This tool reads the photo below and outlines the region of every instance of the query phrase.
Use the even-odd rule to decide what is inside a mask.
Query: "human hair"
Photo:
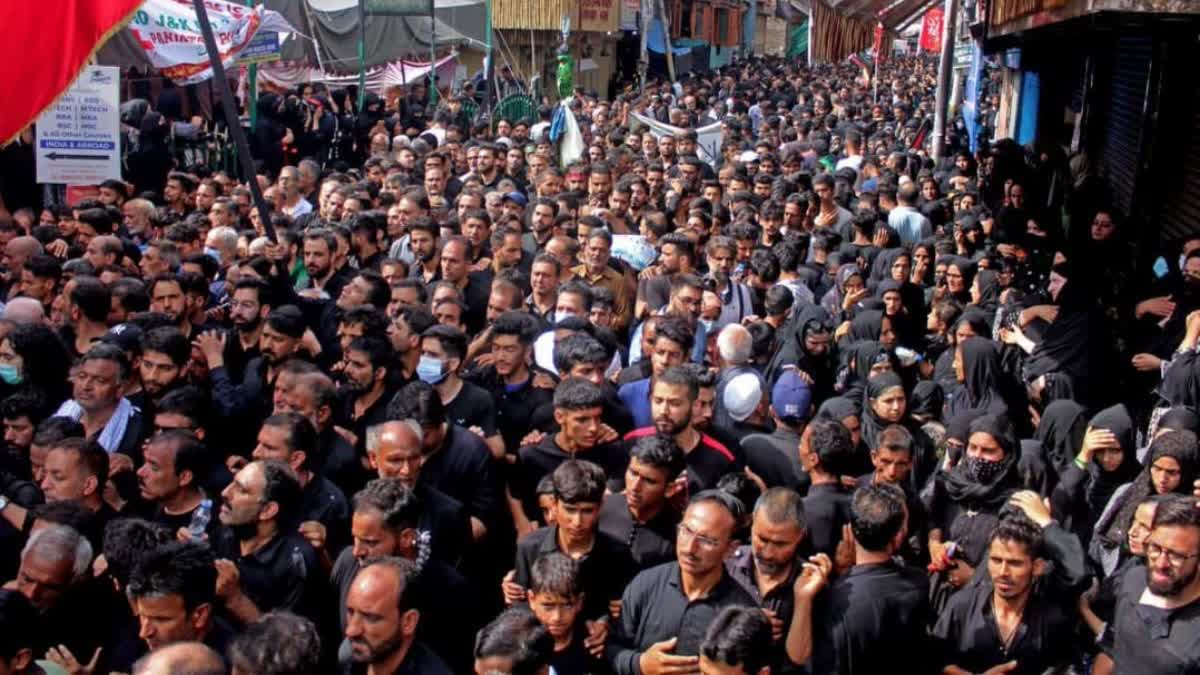
[[[423,426],[440,426],[447,421],[444,406],[439,395],[431,385],[418,381],[414,381],[400,389],[387,406],[387,418],[395,420],[412,420]]]
[[[321,640],[315,624],[308,619],[286,611],[277,610],[265,614],[256,621],[244,627],[234,638],[229,648],[230,662],[237,670],[258,675],[321,675]]]
[[[886,449],[893,452],[906,452],[912,455],[914,440],[911,432],[902,425],[894,424],[886,427],[879,433],[876,447]]]
[[[37,424],[41,420],[42,412],[46,405],[45,397],[37,389],[20,389],[0,401],[0,419],[15,420],[25,417],[33,424]]]
[[[1172,494],[1158,503],[1152,523],[1152,530],[1161,527],[1183,527],[1195,529],[1200,529],[1200,509],[1196,509],[1195,498],[1190,495],[1178,495]]]
[[[360,305],[348,309],[341,313],[339,324],[343,326],[358,325],[362,326],[363,337],[371,337],[381,339],[386,339],[388,322],[383,310],[373,305]]]
[[[402,319],[408,326],[411,332],[416,335],[421,335],[428,329],[437,323],[436,317],[424,306],[401,306],[396,313],[398,318]]]
[[[52,279],[56,282],[61,279],[62,273],[62,266],[58,259],[53,256],[44,254],[37,254],[29,258],[25,261],[23,269],[28,270],[34,277],[45,279]]]
[[[77,460],[87,474],[97,479],[97,494],[101,493],[108,479],[110,461],[108,453],[97,441],[80,437],[65,438],[51,445],[51,450],[58,450],[73,453],[77,456]]]
[[[366,299],[368,304],[381,310],[385,309],[390,300],[390,287],[387,282],[380,273],[370,269],[364,269],[357,272],[355,276],[364,280],[371,287]]]
[[[730,666],[741,666],[741,670],[748,675],[755,674],[770,664],[772,649],[772,629],[766,615],[758,608],[729,606],[724,608],[707,628],[700,650],[701,655],[710,661]]]
[[[1031,558],[1035,559],[1043,556],[1044,541],[1041,528],[1022,513],[1013,512],[1005,514],[992,532],[989,543],[999,541],[1020,544]]]
[[[570,459],[559,465],[552,473],[555,498],[561,503],[575,504],[582,503],[599,503],[603,500],[606,482],[606,477],[603,469],[595,463],[585,460]]]
[[[818,457],[822,468],[825,472],[836,475],[841,475],[854,465],[855,460],[853,443],[849,431],[837,420],[829,420],[818,418],[812,421],[809,426],[810,431],[809,446]]]
[[[554,640],[547,629],[532,613],[528,607],[519,606],[506,609],[477,633],[474,648],[475,660],[494,658],[507,659],[511,665],[506,675],[538,675],[549,662],[553,654]]]
[[[579,598],[585,590],[580,578],[579,563],[569,556],[557,550],[538,555],[530,569],[530,590],[534,593],[544,593],[570,599]]]
[[[155,415],[168,413],[182,416],[193,422],[193,430],[205,427],[209,413],[209,396],[197,387],[190,385],[186,385],[173,390],[166,394],[160,402],[155,405],[154,410]]]
[[[460,330],[456,328],[439,324],[432,326],[421,333],[422,340],[431,338],[437,340],[448,358],[463,360],[467,351],[467,339],[465,334]]]
[[[6,337],[15,353],[22,358],[24,381],[40,390],[49,398],[60,394],[67,379],[70,365],[70,359],[66,348],[56,332],[45,324],[17,324]]]
[[[665,338],[679,345],[686,356],[692,352],[695,340],[695,333],[684,318],[670,315],[659,316],[655,324],[655,341]]]
[[[710,503],[715,504],[729,513],[736,524],[745,512],[745,506],[736,496],[725,490],[719,489],[708,489],[698,493],[689,500],[688,508],[701,503]]]
[[[193,478],[193,487],[201,478],[200,474],[209,462],[208,454],[203,443],[190,431],[172,429],[158,432],[147,441],[147,445],[166,445],[172,448],[174,456],[174,470],[177,477],[185,471],[191,471]]]
[[[762,513],[769,522],[776,524],[791,523],[802,531],[806,531],[808,526],[802,498],[795,490],[783,487],[774,487],[769,489],[761,495],[754,505],[754,513]]]
[[[353,497],[353,512],[359,513],[371,510],[378,511],[385,527],[393,533],[398,533],[405,529],[416,527],[421,513],[420,503],[416,494],[397,479],[387,478],[378,478],[371,481]]]
[[[395,602],[398,609],[403,612],[413,608],[411,601],[413,594],[410,590],[416,578],[418,571],[416,564],[412,561],[396,556],[372,556],[363,561],[357,573],[362,574],[372,567],[381,567],[395,571],[398,577],[398,584],[399,588]]]
[[[682,450],[673,438],[669,435],[656,433],[652,435],[644,436],[638,439],[629,451],[630,459],[636,459],[641,463],[665,471],[668,483],[673,480],[686,468],[686,460]]]
[[[104,529],[101,551],[107,563],[107,573],[124,588],[128,585],[131,574],[136,566],[157,548],[174,540],[175,534],[160,524],[139,518],[130,517],[114,519]]]
[[[581,332],[569,335],[555,343],[553,357],[555,367],[559,374],[566,376],[577,364],[595,364],[599,366],[607,366],[610,356],[601,343],[590,335]]]
[[[285,305],[273,309],[266,318],[266,323],[274,330],[292,339],[298,339],[302,337],[306,328],[303,316],[299,309],[293,305]]]
[[[154,550],[135,566],[129,579],[128,592],[133,598],[146,597],[181,596],[186,611],[191,611],[203,604],[211,604],[216,600],[215,589],[217,578],[214,553],[208,545],[189,542],[170,542]]]
[[[44,420],[37,425],[32,444],[44,447],[57,447],[64,441],[70,438],[82,439],[85,432],[81,423],[71,417],[61,416],[53,416]]]
[[[303,238],[305,242],[310,241],[320,241],[324,242],[331,253],[337,250],[337,238],[332,229],[321,227],[315,227],[305,231]]]
[[[851,526],[855,539],[864,549],[874,552],[883,552],[904,526],[906,502],[903,492],[898,486],[891,484],[870,484],[862,487],[855,491],[851,504]]]
[[[583,378],[575,377],[566,377],[554,391],[553,400],[553,407],[558,410],[578,411],[602,407],[605,401],[605,395],[603,390],[592,382]]]
[[[92,545],[79,531],[64,525],[53,524],[38,530],[31,535],[21,552],[21,560],[31,555],[39,556],[44,560],[55,562],[68,561],[72,563],[72,577],[70,583],[73,585],[85,579],[90,572],[93,553]]]
[[[130,372],[130,363],[124,352],[117,346],[106,343],[95,343],[77,361],[76,366],[80,367],[89,362],[95,360],[112,362],[117,366],[118,374],[117,379],[119,384],[125,382]]]
[[[74,285],[69,297],[70,302],[77,307],[87,320],[96,323],[104,323],[111,308],[111,291],[94,276],[75,276]]]
[[[664,384],[672,386],[686,386],[688,393],[688,399],[692,402],[696,401],[699,395],[699,384],[696,378],[688,369],[681,366],[673,366],[666,369],[656,380],[655,384]]]
[[[721,358],[732,365],[742,365],[750,361],[753,350],[753,342],[750,333],[744,326],[735,323],[728,325],[721,330],[717,337],[717,345]]]
[[[15,590],[0,590],[0,657],[7,663],[23,650],[33,649],[37,640],[38,629],[41,624],[37,611],[25,595]]]
[[[558,286],[558,296],[569,294],[576,295],[580,297],[585,312],[590,312],[593,302],[593,295],[592,288],[580,279],[572,279]]]
[[[294,412],[289,411],[273,414],[265,419],[262,425],[282,429],[287,433],[287,444],[290,452],[304,452],[306,456],[306,462],[300,468],[308,468],[308,460],[315,460],[318,447],[318,433],[312,422],[305,416]]]
[[[142,353],[149,351],[157,352],[167,356],[176,367],[181,368],[187,364],[191,354],[191,345],[187,338],[176,327],[161,327],[150,330],[143,335],[140,344]]]
[[[264,481],[262,503],[275,502],[278,507],[277,521],[282,524],[289,524],[298,514],[302,498],[302,491],[298,478],[290,466],[282,462],[274,460],[259,461],[263,475]]]
[[[497,317],[492,326],[492,337],[502,335],[515,336],[521,345],[527,347],[535,342],[538,332],[538,328],[530,315],[522,311],[507,311]]]

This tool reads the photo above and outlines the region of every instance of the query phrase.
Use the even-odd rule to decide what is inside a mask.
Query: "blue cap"
[[[796,369],[790,368],[783,371],[772,390],[772,405],[776,414],[781,418],[792,418],[807,421],[810,415],[812,399],[811,387],[801,378]]]
[[[512,201],[523,207],[528,205],[528,201],[524,194],[514,191],[504,195],[502,201]]]

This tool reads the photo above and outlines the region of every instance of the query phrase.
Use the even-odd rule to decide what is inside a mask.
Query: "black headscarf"
[[[1084,408],[1073,400],[1066,399],[1055,401],[1048,406],[1042,414],[1034,437],[1041,443],[1043,452],[1053,470],[1060,475],[1068,468],[1081,447],[1087,427]]]
[[[953,395],[947,400],[947,416],[952,416],[964,410],[973,409],[995,415],[1007,413],[1007,408],[1000,390],[1000,379],[1002,375],[1000,364],[1000,352],[993,341],[978,336],[965,339],[958,348],[962,353],[962,361],[965,380],[956,389]]]
[[[975,263],[967,258],[958,256],[949,256],[946,261],[947,265],[947,270],[951,267],[956,268],[962,276],[963,290],[960,292],[951,294],[953,298],[967,305],[970,301],[970,294],[969,290],[973,282],[977,267]]]
[[[802,307],[798,310],[790,324],[793,329],[788,335],[784,335],[779,348],[772,358],[765,372],[768,383],[773,385],[785,365],[794,365],[799,370],[808,374],[814,381],[812,392],[814,401],[822,401],[833,393],[835,373],[835,345],[831,343],[825,354],[817,355],[810,353],[805,346],[805,339],[810,333],[833,332],[833,322],[827,310],[819,305],[810,304]]]
[[[1200,352],[1189,350],[1176,355],[1165,372],[1159,390],[1160,394],[1170,407],[1185,407],[1193,409],[1200,409]]]
[[[1199,469],[1200,459],[1197,455],[1195,436],[1183,431],[1171,431],[1156,438],[1150,449],[1150,453],[1142,470],[1121,495],[1119,504],[1109,510],[1109,516],[1097,523],[1096,531],[1102,543],[1110,547],[1120,545],[1124,540],[1138,505],[1146,498],[1156,494],[1150,474],[1154,462],[1163,457],[1174,458],[1181,468],[1181,479],[1174,492],[1182,494],[1190,494]],[[1180,443],[1161,442],[1171,434],[1188,434],[1192,436],[1190,442]]]
[[[1097,461],[1092,462],[1088,470],[1090,479],[1086,494],[1087,503],[1093,514],[1101,513],[1114,492],[1122,485],[1134,479],[1143,470],[1136,456],[1136,444],[1133,421],[1126,408],[1122,403],[1100,411],[1092,418],[1088,426],[1094,429],[1104,429],[1113,433],[1121,447],[1123,454],[1122,464],[1113,472],[1105,471]]]
[[[903,380],[896,372],[884,372],[872,376],[868,379],[863,403],[861,420],[863,441],[869,449],[877,448],[878,435],[885,428],[893,424],[903,423],[904,417],[896,422],[885,421],[878,417],[873,408],[872,401],[891,389],[898,388],[903,391]]]
[[[1168,429],[1177,431],[1182,430],[1190,431],[1194,433],[1200,432],[1200,416],[1190,409],[1186,408],[1178,407],[1169,410],[1160,417],[1157,426],[1158,430]]]
[[[857,404],[861,403],[870,374],[872,366],[882,361],[891,360],[887,350],[876,341],[865,340],[852,345],[847,349],[846,358],[846,376],[842,394],[846,398]]]
[[[1019,448],[1011,423],[1003,416],[985,415],[976,418],[970,423],[969,434],[986,433],[994,439],[1003,451],[1004,456],[988,480],[980,480],[970,473],[970,459],[965,453],[952,470],[939,475],[948,496],[952,501],[998,512],[1020,485],[1017,467]]]
[[[915,387],[910,397],[909,406],[909,413],[911,417],[929,418],[940,421],[943,417],[944,395],[941,388],[931,380],[922,380]]]
[[[999,283],[999,275],[996,271],[989,269],[981,269],[976,276],[976,280],[980,293],[980,301],[975,305],[990,314],[994,312],[999,303],[1001,292],[1002,290]]]
[[[1060,372],[1068,374],[1077,385],[1080,394],[1088,400],[1088,383],[1092,367],[1098,364],[1095,352],[1099,345],[1094,339],[1100,332],[1102,326],[1089,301],[1085,284],[1067,278],[1056,299],[1059,310],[1057,318],[1045,328],[1041,339],[1036,348],[1026,361],[1024,375],[1028,382],[1045,373]],[[1059,268],[1054,271],[1065,276],[1069,271]]]
[[[817,413],[817,417],[834,421],[840,422],[849,417],[857,417],[860,413],[859,406],[854,402],[844,397],[839,396],[827,399],[819,408]]]
[[[878,341],[881,335],[884,312],[879,310],[869,310],[859,312],[852,321],[849,332],[849,342],[856,343],[862,341]]]

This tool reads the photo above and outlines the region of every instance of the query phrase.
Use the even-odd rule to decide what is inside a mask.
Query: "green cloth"
[[[298,258],[291,271],[290,276],[293,283],[293,287],[298,290],[303,290],[309,286],[310,280],[307,270],[302,259]]]

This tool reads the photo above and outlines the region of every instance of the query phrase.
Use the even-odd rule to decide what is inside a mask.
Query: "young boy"
[[[538,621],[545,627],[554,640],[554,651],[550,664],[557,675],[579,675],[602,672],[604,666],[589,650],[585,644],[590,622],[584,621],[582,615],[584,592],[579,577],[579,563],[561,552],[550,552],[541,555],[533,564],[527,600]]]

